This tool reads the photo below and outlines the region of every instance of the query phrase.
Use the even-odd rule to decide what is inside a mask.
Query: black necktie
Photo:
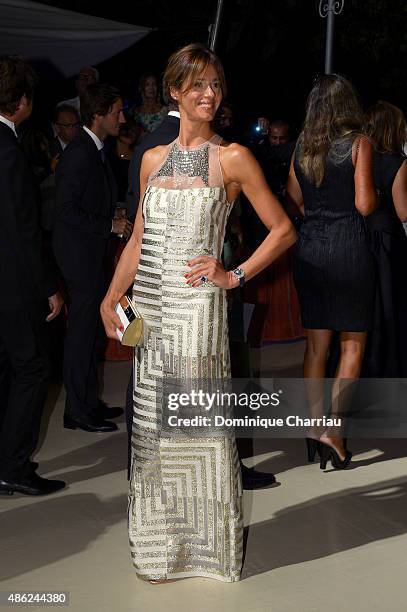
[[[106,155],[105,146],[104,146],[99,150],[100,156],[101,158],[103,163],[107,162],[106,161]]]

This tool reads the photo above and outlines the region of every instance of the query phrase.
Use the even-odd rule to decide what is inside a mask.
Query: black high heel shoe
[[[307,453],[308,458],[308,462],[312,463],[314,462],[316,453],[318,453],[321,457],[321,442],[312,438],[306,437]]]
[[[332,465],[335,469],[346,469],[349,465],[351,461],[352,454],[349,450],[345,449],[345,459],[342,460],[334,448],[324,443],[320,443],[321,447],[320,469],[322,470],[326,469],[327,461],[330,460]]]

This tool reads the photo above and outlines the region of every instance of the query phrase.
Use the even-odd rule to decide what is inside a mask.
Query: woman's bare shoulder
[[[143,168],[147,171],[156,167],[162,162],[163,162],[166,156],[168,149],[168,145],[160,145],[147,150],[143,153],[142,164]]]
[[[353,140],[352,147],[353,150],[357,150],[357,151],[361,150],[366,151],[366,150],[371,151],[373,148],[373,144],[370,138],[366,135],[362,134],[358,134]]]
[[[225,172],[227,176],[234,177],[233,180],[240,182],[244,177],[248,173],[256,171],[257,165],[256,159],[248,148],[236,142],[222,142],[220,149],[220,160]]]
[[[236,142],[230,142],[223,140],[220,145],[221,149],[221,153],[222,161],[233,164],[242,162],[243,163],[253,159],[253,155],[248,148]]]

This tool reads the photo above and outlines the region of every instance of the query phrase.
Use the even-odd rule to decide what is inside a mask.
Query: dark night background
[[[232,103],[241,121],[248,122],[262,115],[272,118],[283,117],[292,122],[297,129],[302,121],[306,97],[315,76],[324,71],[326,19],[320,17],[318,11],[319,0],[225,0],[217,50],[225,66],[229,90],[228,98]],[[407,78],[407,2],[403,0],[345,0],[344,11],[335,19],[334,70],[348,76],[359,91],[365,105],[379,98],[385,99],[406,110]],[[161,74],[170,53],[184,44],[197,41],[206,43],[208,39],[208,26],[215,19],[216,0],[202,2],[159,0],[148,0],[102,4],[85,0],[58,0],[49,2],[42,0],[46,4],[123,22],[155,28],[153,32],[136,45],[98,66],[103,80],[118,84],[126,97],[135,97],[137,78],[144,72],[150,71]],[[73,80],[53,82],[52,91],[56,100],[74,95]],[[47,103],[52,106],[54,101],[47,96]],[[43,90],[50,83],[45,80]]]

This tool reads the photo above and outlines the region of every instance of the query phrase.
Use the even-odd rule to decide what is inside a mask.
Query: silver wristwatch
[[[237,269],[232,270],[232,272],[239,281],[239,286],[242,287],[245,283],[246,279],[244,270],[240,268],[235,268]]]

